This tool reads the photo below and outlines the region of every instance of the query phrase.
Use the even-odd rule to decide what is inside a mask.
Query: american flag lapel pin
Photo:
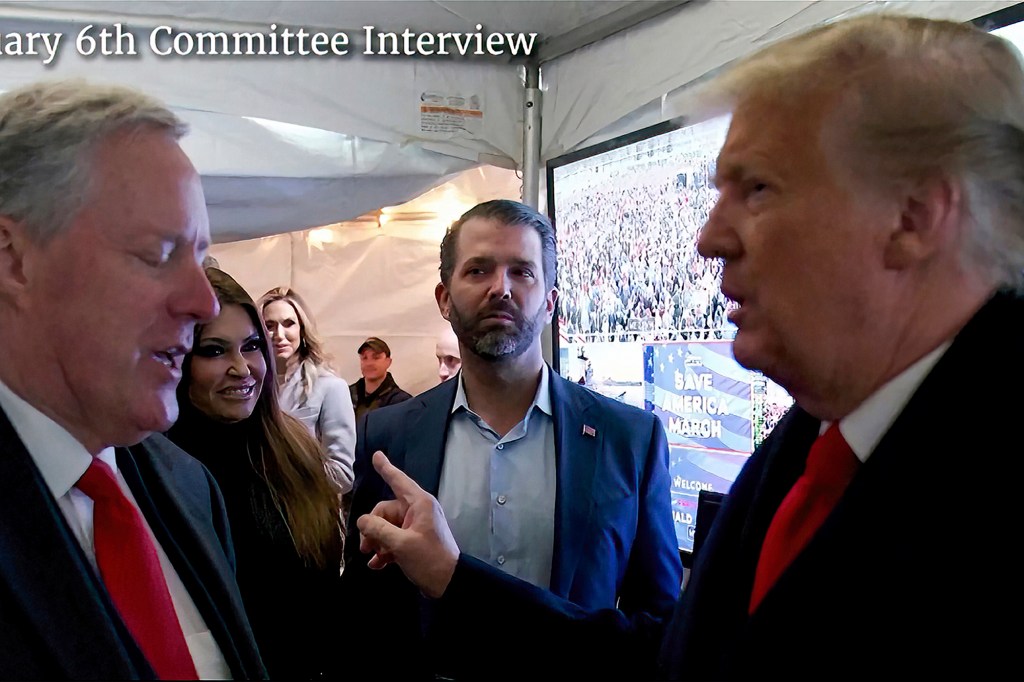
[[[582,435],[590,437],[596,437],[596,429],[589,425],[584,424],[582,430]]]

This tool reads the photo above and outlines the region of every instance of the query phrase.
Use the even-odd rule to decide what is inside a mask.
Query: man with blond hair
[[[195,323],[215,318],[219,306],[201,267],[211,239],[200,178],[178,144],[186,126],[162,104],[130,89],[68,81],[28,85],[0,96],[0,502],[0,679],[183,679],[264,678],[265,674],[234,579],[234,557],[222,495],[207,470],[160,435],[177,417],[176,389]]]
[[[722,292],[738,305],[729,317],[738,329],[733,348],[736,359],[786,387],[797,403],[744,467],[718,514],[670,623],[665,631],[641,616],[579,609],[511,579],[460,553],[437,503],[377,454],[374,463],[397,496],[358,521],[364,550],[373,552],[372,567],[396,562],[447,620],[446,637],[468,652],[461,662],[469,675],[628,678],[989,678],[1018,669],[1016,616],[1024,605],[1015,563],[1022,467],[1015,425],[1024,408],[1018,387],[1024,380],[1017,329],[1024,320],[1024,302],[1018,294],[1024,270],[1024,69],[1011,44],[968,25],[901,16],[872,15],[839,21],[773,45],[737,63],[709,85],[708,97],[732,112],[731,127],[718,159],[715,182],[721,195],[698,240],[700,254],[724,262]]]

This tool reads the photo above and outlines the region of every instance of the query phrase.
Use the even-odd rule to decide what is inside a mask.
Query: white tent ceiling
[[[45,77],[84,77],[135,85],[171,104],[193,127],[184,145],[204,177],[215,240],[226,241],[278,233],[346,220],[385,205],[399,204],[440,183],[445,177],[483,162],[513,167],[521,149],[521,90],[519,70],[505,58],[413,58],[363,55],[355,45],[368,24],[387,31],[474,31],[478,23],[488,32],[537,32],[547,39],[562,36],[611,16],[666,3],[590,2],[239,2],[192,1],[112,2],[0,2],[0,33],[59,32],[65,34],[57,58],[47,66],[41,57],[0,57],[0,90]],[[273,24],[330,33],[344,31],[352,37],[354,47],[346,57],[160,57],[147,48],[151,30],[165,24],[179,31],[268,31]],[[483,115],[464,130],[425,131],[420,120],[421,95],[426,92],[476,99]],[[135,36],[135,56],[83,56],[76,51],[75,36],[86,26],[93,25],[90,35],[118,23]]]
[[[222,242],[292,231],[350,219],[386,205],[397,205],[481,162],[513,167],[522,155],[522,69],[508,58],[397,57],[361,54],[362,26],[397,32],[481,31],[539,34],[535,55],[544,59],[542,157],[550,158],[600,137],[683,113],[678,98],[661,98],[765,42],[850,11],[893,9],[966,20],[1014,3],[983,0],[878,2],[844,0],[755,2],[751,0],[599,1],[289,1],[152,0],[148,2],[30,0],[0,3],[0,34],[59,31],[65,35],[57,57],[47,66],[41,57],[0,55],[0,90],[41,78],[80,76],[135,85],[165,100],[193,125],[185,147],[204,177],[215,239]],[[350,34],[353,48],[345,57],[159,57],[148,48],[148,36],[156,26],[167,25],[178,31],[270,31],[270,25]],[[117,23],[136,36],[136,56],[83,56],[75,50],[75,37],[84,26],[110,27]],[[425,124],[421,110],[423,93],[475,102],[482,115],[439,130]]]

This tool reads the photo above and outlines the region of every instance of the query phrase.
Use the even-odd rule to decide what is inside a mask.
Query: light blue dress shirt
[[[468,406],[461,373],[449,425],[438,497],[460,550],[546,590],[550,584],[553,550],[556,489],[556,461],[554,428],[549,387],[549,368],[545,365],[535,397],[523,420],[502,438]]]

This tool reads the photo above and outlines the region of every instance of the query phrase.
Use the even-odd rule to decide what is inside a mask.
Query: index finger
[[[383,452],[378,450],[374,454],[372,460],[374,467],[395,494],[396,498],[402,500],[408,504],[414,499],[425,493],[418,484],[390,462]]]

